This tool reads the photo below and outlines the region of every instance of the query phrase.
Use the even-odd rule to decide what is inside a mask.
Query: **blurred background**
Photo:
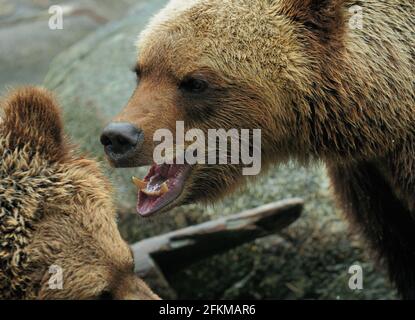
[[[294,197],[304,198],[305,206],[302,217],[282,232],[259,239],[227,252],[210,257],[169,275],[169,283],[178,298],[199,299],[395,299],[396,294],[387,281],[384,272],[372,263],[368,251],[354,230],[344,220],[340,211],[336,209],[324,167],[318,163],[306,169],[292,163],[274,168],[255,183],[215,206],[205,207],[193,205],[176,209],[167,214],[147,220],[140,219],[135,213],[136,191],[130,180],[132,175],[144,176],[147,169],[111,170],[104,161],[103,149],[99,142],[99,135],[105,124],[125,105],[135,86],[135,74],[131,71],[136,55],[134,42],[150,17],[165,4],[166,0],[70,0],[66,1],[38,0],[0,0],[0,94],[4,95],[13,86],[28,84],[42,85],[54,91],[63,107],[67,133],[88,154],[103,162],[103,166],[117,189],[116,197],[119,208],[119,223],[123,236],[131,243],[170,231],[223,217],[278,200]],[[363,290],[352,291],[349,287],[349,267],[355,264],[362,266],[364,274]],[[48,8],[57,4],[64,9],[63,30],[50,30]]]

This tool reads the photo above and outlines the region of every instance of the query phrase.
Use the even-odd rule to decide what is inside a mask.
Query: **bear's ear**
[[[343,9],[347,1],[348,0],[285,0],[283,1],[278,1],[278,9],[279,13],[288,17],[294,21],[299,22],[309,30],[317,34],[323,41],[329,39],[329,37],[335,35],[344,24]]]
[[[22,148],[27,145],[33,150],[39,152],[45,158],[52,161],[58,161],[62,159],[66,153],[66,145],[63,133],[63,126],[59,107],[51,93],[44,89],[33,87],[26,87],[16,90],[10,94],[0,104],[2,113],[1,117],[0,130],[1,137],[8,137],[8,148],[13,149]]]

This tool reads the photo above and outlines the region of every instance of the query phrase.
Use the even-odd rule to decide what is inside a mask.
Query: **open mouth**
[[[186,164],[183,165],[175,164],[170,165],[166,164],[158,165],[154,164],[143,181],[133,176],[133,183],[138,187],[138,197],[137,210],[138,214],[144,217],[150,216],[166,208],[179,198],[184,188],[185,183],[191,172],[191,166]]]

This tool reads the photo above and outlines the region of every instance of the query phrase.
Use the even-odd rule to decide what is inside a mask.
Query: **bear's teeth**
[[[142,190],[140,191],[149,196],[157,197],[161,196],[165,194],[169,191],[169,186],[168,188],[167,182],[164,182],[160,187],[160,189],[158,190],[148,190],[148,188]]]
[[[168,186],[167,181],[165,182],[161,185],[159,190],[148,190],[148,182],[146,182],[135,177],[133,177],[132,180],[134,184],[138,189],[140,191],[149,196],[161,196],[165,194],[169,191],[169,187]]]
[[[145,190],[147,187],[148,183],[135,177],[132,177],[132,181],[136,187],[137,187],[139,191]]]

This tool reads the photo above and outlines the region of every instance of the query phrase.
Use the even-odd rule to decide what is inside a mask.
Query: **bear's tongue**
[[[170,165],[165,164],[161,165],[153,165],[144,180],[133,177],[133,182],[139,190],[138,196],[137,211],[139,215],[146,217],[151,215],[159,211],[177,199],[180,195],[183,189],[185,181],[189,174],[190,166],[186,165]]]

